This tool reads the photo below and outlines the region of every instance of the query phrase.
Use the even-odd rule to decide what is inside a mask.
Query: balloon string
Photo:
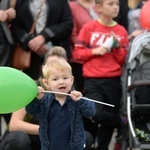
[[[88,98],[84,97],[81,97],[82,99],[95,102],[96,103],[97,103],[109,106],[114,107],[114,105],[102,102]],[[44,91],[44,93],[52,93],[64,95],[70,96],[70,94],[62,92],[48,91]]]

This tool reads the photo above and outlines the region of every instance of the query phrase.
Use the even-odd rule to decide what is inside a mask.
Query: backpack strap
[[[16,4],[17,0],[10,0],[10,7],[14,8]]]

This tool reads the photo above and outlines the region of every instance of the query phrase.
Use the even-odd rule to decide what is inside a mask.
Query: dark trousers
[[[39,136],[37,135],[29,135],[23,132],[17,131],[13,131],[15,132],[9,132],[5,134],[3,139],[2,140],[0,144],[0,150],[40,150],[41,148],[40,139],[39,141]]]
[[[86,148],[85,146],[84,150],[91,150],[91,149],[93,142],[93,137],[90,132],[85,131],[86,141]]]
[[[84,95],[84,78],[82,74],[82,64],[73,62],[71,62],[72,69],[75,80],[74,83],[75,89],[83,93]]]
[[[116,77],[114,78],[86,78],[85,81],[85,93],[86,97],[99,101],[111,104],[115,106],[116,107],[112,107],[104,105],[98,103],[94,103],[96,104],[97,111],[96,114],[93,118],[93,120],[99,124],[100,124],[100,128],[98,130],[98,150],[108,150],[108,146],[110,142],[114,129],[115,128],[120,126],[121,124],[121,118],[119,114],[120,104],[121,97],[121,93],[122,89],[121,88],[121,84],[120,77]]]
[[[11,113],[7,113],[9,114],[0,114],[0,117],[3,116],[5,120],[7,125],[8,125],[11,117]]]

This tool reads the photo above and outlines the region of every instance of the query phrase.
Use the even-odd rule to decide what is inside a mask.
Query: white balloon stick
[[[97,103],[109,106],[114,107],[114,105],[102,102],[88,98],[84,97],[80,97],[83,99],[95,102],[96,103]],[[44,91],[44,93],[51,93],[63,95],[70,96],[70,94],[62,92],[50,91]]]

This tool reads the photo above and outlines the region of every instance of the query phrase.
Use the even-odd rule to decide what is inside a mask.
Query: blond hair
[[[43,74],[43,77],[47,79],[51,74],[53,70],[58,70],[64,72],[62,71],[67,71],[71,74],[69,75],[72,75],[72,69],[69,63],[66,61],[62,59],[54,59],[56,60],[52,60],[45,64],[42,70]]]
[[[141,0],[140,0],[128,0],[128,7],[131,9],[133,9],[137,7],[140,1],[141,3]]]
[[[96,4],[103,4],[104,0],[95,0]]]
[[[64,58],[66,60],[67,60],[67,56],[66,52],[64,48],[60,46],[54,46],[54,47],[49,50],[49,51],[45,56],[44,64],[45,64],[48,58],[48,57],[52,56],[56,56]]]

